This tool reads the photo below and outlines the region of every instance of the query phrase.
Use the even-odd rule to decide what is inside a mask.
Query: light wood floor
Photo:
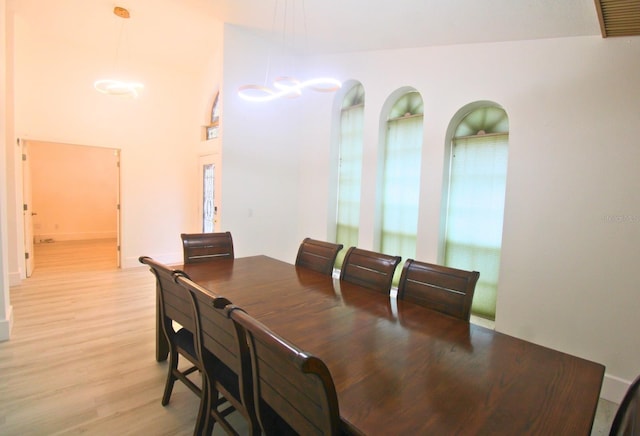
[[[19,286],[11,288],[10,296],[14,311],[14,326],[10,341],[0,343],[0,435],[73,435],[78,434],[101,435],[191,435],[200,400],[180,382],[176,382],[170,404],[163,408],[160,403],[166,377],[167,363],[156,363],[154,356],[155,281],[147,267],[122,270],[116,269],[115,240],[57,242],[35,246],[35,267],[33,275]]]
[[[154,358],[155,281],[147,267],[120,270],[116,269],[115,240],[89,241],[57,242],[35,246],[35,268],[33,276],[11,290],[10,296],[15,320],[11,340],[0,344],[0,435],[192,435],[199,401],[182,383],[176,382],[170,404],[164,408],[160,404],[168,363],[157,363]],[[601,399],[592,435],[606,435],[617,405]],[[240,429],[243,425],[239,416],[234,419]],[[223,434],[218,427],[213,434]]]

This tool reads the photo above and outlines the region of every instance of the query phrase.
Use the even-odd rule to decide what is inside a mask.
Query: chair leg
[[[225,419],[226,416],[235,411],[235,408],[230,404],[226,398],[220,395],[220,392],[211,385],[208,385],[207,404],[205,412],[206,423],[205,426],[205,435],[210,436],[217,421],[227,435],[228,434],[237,435],[238,434]],[[218,408],[222,406],[226,406],[222,411]]]
[[[210,402],[209,393],[211,388],[204,374],[202,374],[201,393],[201,398],[199,410],[196,425],[194,431],[194,436],[211,435],[212,431],[208,429],[209,423],[209,412]]]
[[[169,357],[169,364],[168,373],[161,405],[166,406],[169,402],[172,391],[176,378],[173,372],[177,371],[178,357],[177,352],[172,350]]]

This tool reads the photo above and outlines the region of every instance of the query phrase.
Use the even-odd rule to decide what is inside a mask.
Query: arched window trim
[[[344,107],[341,110],[341,112],[343,112],[356,108],[360,107],[364,107],[364,103],[359,103],[350,106]]]
[[[479,133],[474,135],[458,136],[453,137],[452,140],[460,139],[479,138],[483,137],[502,136],[509,136],[508,132],[503,133],[501,132],[499,133]]]
[[[443,182],[443,190],[441,215],[440,246],[438,258],[438,262],[446,265],[446,249],[448,229],[448,215],[450,207],[450,201],[451,171],[453,163],[453,154],[456,141],[464,142],[471,140],[487,139],[490,143],[492,138],[498,140],[503,137],[508,142],[509,133],[508,124],[508,116],[505,109],[493,102],[487,101],[481,101],[472,103],[460,109],[453,117],[449,125],[445,145],[446,150],[445,154],[446,158]],[[483,109],[492,110],[494,113],[501,112],[505,118],[498,123],[493,122],[494,129],[488,128],[489,132],[485,133],[484,130],[485,126],[477,126],[471,129],[466,129],[466,131],[476,131],[476,134],[455,136],[459,131],[460,125],[473,113]],[[495,316],[495,310],[492,315],[488,315],[489,318]],[[478,285],[475,290],[478,292]],[[504,217],[504,208],[502,212]],[[482,280],[482,271],[480,271]],[[464,268],[464,266],[457,266]]]
[[[381,139],[379,151],[379,188],[376,226],[375,247],[381,251],[394,255],[400,255],[404,258],[415,257],[416,253],[421,173],[421,157],[423,146],[423,122],[424,102],[420,93],[411,87],[396,91],[389,97],[386,104],[386,117],[381,117],[382,125],[385,132]],[[398,165],[390,163],[389,154],[389,147],[394,147],[389,142],[392,134],[390,128],[402,128],[403,121],[419,123],[419,131],[414,132],[413,140],[417,141],[413,150],[407,150],[412,154],[405,163],[399,164],[405,170],[401,172],[401,179],[413,173],[415,180],[409,182],[410,186],[405,186],[406,181],[389,179],[389,171],[394,171],[389,165]],[[402,218],[395,222],[385,220],[391,219],[389,214],[397,209]],[[410,205],[416,208],[408,214],[403,210]],[[389,193],[403,193],[398,196]],[[396,114],[403,114],[399,116],[392,116]],[[385,211],[385,207],[392,208]],[[415,224],[412,224],[415,217]],[[392,236],[397,233],[397,237]],[[397,272],[401,271],[400,267]]]
[[[406,114],[402,116],[393,118],[389,118],[387,121],[389,122],[396,121],[413,118],[423,118],[423,114],[421,113],[419,114],[414,114],[406,115]]]

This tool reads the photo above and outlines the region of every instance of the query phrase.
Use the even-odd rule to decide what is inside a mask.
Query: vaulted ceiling
[[[203,41],[211,37],[212,26],[229,23],[269,37],[295,39],[298,48],[308,54],[419,47],[426,46],[596,35],[601,35],[597,4],[592,0],[288,0],[61,0],[52,1],[32,0],[8,0],[9,10],[13,10],[23,25],[47,40],[57,40],[102,50],[115,45],[117,17],[112,12],[115,5],[130,9],[131,15],[127,29],[130,43],[140,48],[137,55],[161,58],[175,62],[197,62],[207,55],[203,50]]]

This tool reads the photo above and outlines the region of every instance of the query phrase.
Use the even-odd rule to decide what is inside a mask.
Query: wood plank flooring
[[[11,339],[0,344],[0,435],[74,435],[79,434],[102,435],[191,435],[200,400],[180,382],[176,382],[170,404],[162,408],[161,399],[167,372],[167,362],[157,363],[154,358],[155,281],[147,267],[121,270],[116,269],[115,240],[62,242],[39,244],[35,247],[35,267],[33,276],[11,290],[10,296],[14,311],[14,326]],[[213,434],[222,434],[219,428]]]
[[[166,376],[167,362],[157,363],[154,359],[155,280],[146,267],[121,270],[116,268],[115,240],[59,242],[35,245],[35,268],[33,276],[11,290],[10,296],[14,311],[15,323],[10,341],[0,343],[0,435],[178,435],[192,435],[199,401],[182,383],[176,382],[170,404],[163,408],[160,403]],[[616,404],[601,399],[592,435],[606,435],[615,412]],[[231,418],[239,428],[247,427],[236,412]],[[213,434],[224,434],[218,426]]]

